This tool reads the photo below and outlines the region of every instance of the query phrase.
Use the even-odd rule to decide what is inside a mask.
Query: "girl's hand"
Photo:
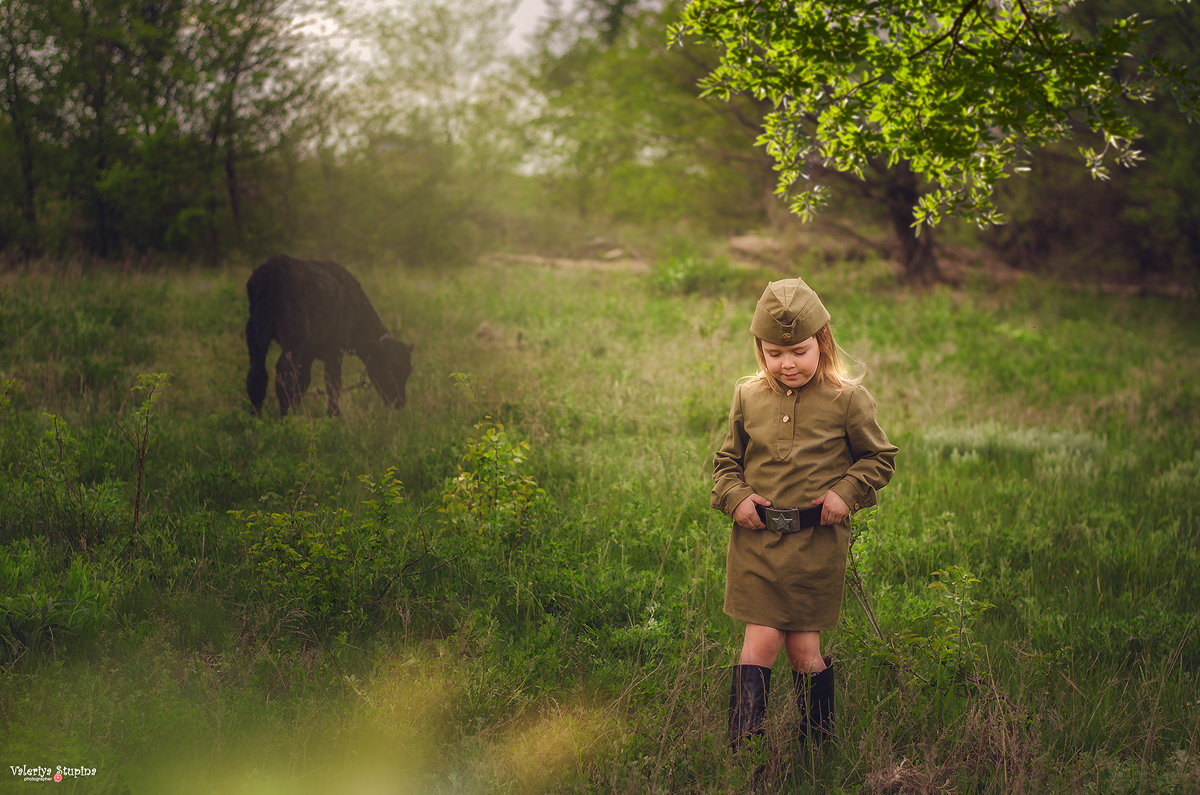
[[[846,520],[850,514],[849,505],[833,490],[827,492],[824,496],[813,501],[813,505],[822,505],[821,525],[836,525]]]
[[[765,507],[771,505],[770,501],[755,493],[741,501],[734,510],[732,517],[737,524],[750,529],[765,530],[765,525],[758,516],[756,506],[761,505]]]

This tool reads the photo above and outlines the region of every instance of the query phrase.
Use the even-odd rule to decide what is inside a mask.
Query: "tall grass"
[[[733,383],[754,367],[747,329],[754,300],[770,273],[672,259],[650,274],[483,264],[454,272],[358,270],[386,323],[417,344],[405,410],[384,409],[355,360],[347,363],[342,418],[330,421],[313,393],[295,417],[251,419],[244,397],[244,271],[6,276],[0,287],[0,656],[0,743],[14,762],[96,768],[82,787],[95,792],[564,791],[1185,791],[1200,786],[1200,587],[1196,581],[1199,324],[1191,304],[1065,291],[1029,280],[997,293],[984,285],[916,292],[897,285],[879,262],[806,273],[833,313],[838,341],[865,366],[883,424],[903,452],[878,509],[857,521],[853,560],[862,583],[826,644],[838,661],[838,741],[814,759],[797,747],[787,663],[778,664],[765,744],[758,756],[730,759],[723,738],[728,669],[740,644],[737,625],[721,613],[727,521],[708,508],[710,454],[721,438]],[[146,373],[171,373],[149,415],[135,386]],[[141,457],[120,429],[149,416],[149,442]]]

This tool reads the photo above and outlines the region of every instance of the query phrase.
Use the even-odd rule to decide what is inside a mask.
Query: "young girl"
[[[725,613],[747,623],[738,666],[734,667],[729,706],[729,742],[736,751],[751,734],[761,734],[773,665],[782,647],[787,651],[796,687],[802,742],[820,743],[833,731],[833,661],[821,654],[819,632],[836,628],[841,605],[849,546],[851,513],[876,503],[876,490],[889,483],[897,450],[876,422],[874,398],[843,367],[829,324],[830,316],[816,294],[799,277],[770,283],[759,299],[751,325],[760,372],[736,386],[730,413],[728,435],[715,457],[712,506],[732,517],[734,523],[728,550]]]

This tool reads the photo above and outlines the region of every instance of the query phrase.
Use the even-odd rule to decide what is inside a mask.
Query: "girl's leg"
[[[759,625],[747,624],[739,664],[733,667],[729,703],[729,737],[730,747],[737,752],[749,737],[763,734],[762,726],[768,702],[772,667],[783,645],[784,633],[776,629]]]
[[[772,667],[785,641],[785,635],[793,634],[770,627],[748,623],[745,630],[743,647],[739,660],[739,664],[748,665],[756,665],[768,668]]]
[[[804,745],[818,746],[833,733],[834,685],[834,672],[831,660],[821,657],[819,632],[788,632],[785,643],[792,668],[800,717],[800,738]]]
[[[820,637],[819,632],[787,632],[784,642],[792,669],[801,673],[816,673],[824,669],[826,665],[820,651]]]

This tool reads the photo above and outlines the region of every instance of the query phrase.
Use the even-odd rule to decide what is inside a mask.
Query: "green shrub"
[[[502,424],[488,420],[474,426],[479,435],[468,440],[455,476],[447,480],[443,492],[443,510],[454,527],[468,536],[511,549],[520,542],[532,522],[537,521],[546,507],[545,492],[531,475],[526,473],[529,444],[524,441],[513,441]]]
[[[8,661],[18,658],[30,650],[55,649],[62,636],[93,636],[109,617],[113,601],[109,583],[97,575],[93,567],[79,556],[72,556],[65,567],[47,538],[17,540],[0,548],[0,615],[0,660]]]
[[[714,296],[727,294],[732,286],[739,281],[738,275],[727,260],[722,258],[706,258],[690,255],[671,256],[655,264],[650,273],[651,284],[659,291],[665,294],[681,294],[685,295],[698,294]]]
[[[28,535],[43,534],[84,547],[98,544],[127,522],[127,504],[124,498],[125,482],[106,476],[100,482],[88,482],[81,474],[81,444],[61,417],[48,413],[42,415],[49,424],[38,443],[32,461],[24,471],[16,473],[14,486],[17,493],[24,492],[31,500],[30,522],[24,530]]]
[[[296,507],[288,512],[229,511],[239,525],[245,549],[245,564],[252,583],[250,589],[263,606],[294,617],[306,636],[322,640],[341,632],[354,632],[364,628],[387,600],[398,598],[397,584],[427,554],[427,550],[417,551],[416,532],[398,516],[397,507],[404,501],[402,485],[390,468],[379,482],[363,475],[360,479],[369,492],[366,517],[359,519],[343,508],[324,509]]]

